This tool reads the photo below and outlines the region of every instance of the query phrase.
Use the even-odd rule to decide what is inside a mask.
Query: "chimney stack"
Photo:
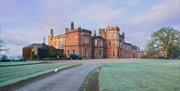
[[[71,30],[74,30],[74,22],[71,22]]]

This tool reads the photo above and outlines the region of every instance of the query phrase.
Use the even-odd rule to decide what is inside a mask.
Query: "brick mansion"
[[[44,44],[45,45],[61,51],[64,57],[67,58],[71,55],[69,54],[76,54],[80,55],[81,58],[85,58],[90,59],[95,58],[93,59],[102,58],[139,58],[143,57],[144,53],[136,46],[129,43],[125,42],[125,33],[120,34],[120,28],[116,26],[117,27],[110,27],[99,29],[98,33],[97,35],[95,30],[93,34],[92,35],[92,31],[86,29],[80,28],[82,27],[75,28],[73,22],[71,22],[70,27],[65,29],[65,33],[60,35],[54,35],[53,30],[52,28],[48,36],[48,45]],[[24,47],[23,50],[23,57],[27,59],[27,54],[31,54],[31,50],[27,52],[27,47]],[[43,48],[43,44],[39,44],[39,46]],[[38,44],[34,44],[32,44],[37,46]],[[31,45],[31,47],[35,47],[33,46]]]
[[[48,37],[48,44],[58,49],[62,49],[64,50],[64,54],[67,58],[70,54],[78,54],[83,58],[125,58],[123,57],[127,58],[140,57],[144,54],[137,47],[129,43],[126,43],[125,40],[125,33],[120,34],[120,28],[118,27],[108,27],[103,29],[99,29],[99,35],[98,33],[97,35],[95,30],[93,35],[92,37],[92,32],[89,30],[81,28],[82,27],[75,28],[73,22],[71,22],[70,28],[66,28],[65,30],[65,34],[54,36],[53,30],[52,28]]]

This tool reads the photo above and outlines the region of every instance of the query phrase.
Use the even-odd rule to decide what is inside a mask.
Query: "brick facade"
[[[101,59],[105,57],[104,52],[104,47],[103,42],[104,44],[104,39],[102,37],[98,36],[94,36],[93,41],[93,52],[92,50],[93,54],[93,58],[97,59]]]
[[[119,27],[108,27],[103,29],[99,29],[99,32],[97,36],[96,33],[92,36],[92,31],[85,29],[80,28],[82,27],[74,28],[74,23],[72,22],[70,26],[70,28],[66,28],[65,30],[65,34],[54,36],[53,31],[53,29],[52,28],[48,37],[48,44],[58,49],[63,49],[64,51],[64,56],[68,58],[70,54],[78,54],[83,58],[89,58],[87,59],[94,58],[130,58],[141,57],[144,55],[142,51],[141,51],[135,46],[129,43],[127,43],[124,41],[125,35],[124,33],[120,34],[120,30]]]

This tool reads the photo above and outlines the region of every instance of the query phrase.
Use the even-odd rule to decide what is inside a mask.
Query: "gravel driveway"
[[[24,86],[14,90],[17,91],[79,91],[81,85],[88,74],[90,72],[94,69],[102,65],[103,64],[83,64],[83,65],[69,69],[61,71],[62,72],[57,72],[57,73],[44,78],[36,81],[32,83],[30,83]]]
[[[82,64],[83,65],[69,69],[61,71],[60,71],[55,74],[50,75],[42,79],[31,82],[21,87],[14,89],[16,91],[79,91],[82,83],[83,83],[85,79],[89,72],[93,71],[92,70],[97,68],[103,65],[104,64],[108,63],[123,62],[128,62],[126,61],[121,61],[103,60],[89,60],[83,61],[83,60],[81,61],[76,61],[78,62]],[[67,64],[67,61],[66,62]]]

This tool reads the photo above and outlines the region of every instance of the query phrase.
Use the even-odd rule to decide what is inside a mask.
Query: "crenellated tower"
[[[120,31],[119,27],[115,26],[117,27],[110,27],[106,28],[107,38],[106,37],[107,41],[107,53],[108,51],[107,57],[110,58],[119,58],[120,56],[120,35],[119,31]]]

